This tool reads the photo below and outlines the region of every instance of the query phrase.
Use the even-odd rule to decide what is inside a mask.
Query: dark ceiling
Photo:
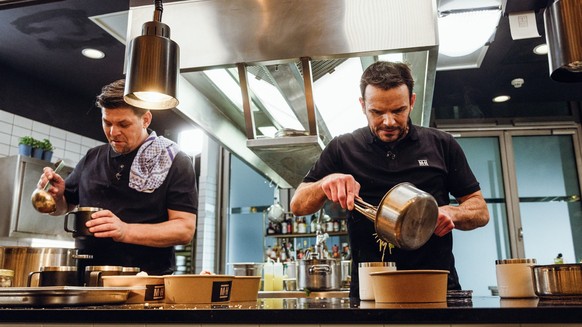
[[[43,122],[92,138],[104,140],[99,122],[100,114],[92,103],[103,85],[123,77],[123,67],[125,46],[94,23],[87,17],[128,10],[130,0],[91,0],[15,1],[5,0],[0,2],[0,109]],[[522,40],[511,40],[508,17],[502,17],[496,34],[479,69],[468,69],[437,72],[433,102],[433,117],[448,118],[492,118],[517,114],[516,110],[536,112],[538,116],[552,116],[555,106],[550,104],[582,100],[582,83],[561,83],[550,80],[547,57],[531,53],[534,46],[545,42],[542,9],[538,11],[537,18],[538,29],[542,37]],[[153,128],[170,138],[175,138],[175,132],[188,124],[175,111],[154,112]],[[80,54],[84,47],[96,48],[107,53],[103,60],[87,59]],[[496,106],[491,103],[492,97],[503,93],[512,97],[508,103]],[[525,79],[524,86],[516,90],[509,82],[517,77]],[[546,0],[520,1],[532,7],[545,5]],[[462,108],[455,116],[449,112],[455,106]],[[508,0],[509,4],[521,2]]]

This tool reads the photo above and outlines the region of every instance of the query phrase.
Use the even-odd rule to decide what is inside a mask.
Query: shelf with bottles
[[[328,201],[324,206],[324,210],[310,216],[295,216],[289,213],[286,214],[281,222],[277,222],[269,220],[265,220],[265,235],[271,237],[304,237],[315,236],[318,228],[323,232],[332,235],[347,235],[347,212],[338,205]],[[319,214],[323,214],[320,220]]]
[[[265,252],[265,259],[269,258],[274,261],[278,261],[283,262],[299,260],[306,258],[307,253],[317,253],[315,247],[316,241],[315,237],[298,238],[294,237],[277,237],[279,238],[274,238],[266,245]],[[348,240],[346,235],[340,235],[336,236],[331,236],[325,240],[323,247],[324,257],[346,260],[351,259],[351,255]]]

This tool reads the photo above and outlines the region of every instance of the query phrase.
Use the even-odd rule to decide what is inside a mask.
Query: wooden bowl
[[[183,275],[164,275],[165,293],[165,303],[173,304],[198,303],[202,304],[209,303],[228,303],[230,300],[233,280],[235,276],[227,275],[206,275],[187,274]]]
[[[233,302],[248,302],[257,301],[258,297],[258,293],[260,288],[261,276],[235,276],[233,280],[230,301]]]
[[[398,270],[394,271],[386,271],[370,273],[374,287],[375,302],[386,303],[418,303],[441,302],[446,302],[447,292],[447,283],[448,271],[444,270]]]

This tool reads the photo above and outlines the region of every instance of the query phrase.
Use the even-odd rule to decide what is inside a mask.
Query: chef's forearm
[[[290,208],[294,215],[298,216],[302,216],[306,215],[311,214],[318,211],[322,207],[325,202],[327,198],[321,187],[320,182],[314,182],[312,183],[303,183],[299,185],[295,192],[290,204]]]
[[[470,230],[484,226],[489,222],[489,214],[486,203],[480,193],[478,192],[461,199],[459,206],[446,206],[446,210],[452,219],[456,229],[463,230]]]
[[[167,247],[177,245],[182,245],[191,242],[195,229],[196,215],[192,214],[188,214],[181,217],[172,219],[165,222],[154,224],[127,224],[126,231],[122,238],[116,241],[127,243],[156,247]]]

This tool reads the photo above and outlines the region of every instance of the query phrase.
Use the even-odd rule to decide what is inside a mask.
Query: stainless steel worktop
[[[161,324],[241,324],[249,325],[280,324],[308,324],[312,325],[331,324],[353,324],[357,325],[376,324],[441,324],[450,325],[473,324],[487,325],[502,324],[551,324],[580,323],[582,319],[582,301],[562,300],[548,301],[535,298],[508,300],[493,296],[487,297],[472,297],[469,301],[455,302],[408,304],[384,304],[371,301],[354,301],[347,298],[262,298],[252,302],[235,302],[217,305],[180,305],[158,304],[110,305],[54,308],[1,308],[2,323],[8,324],[15,323],[102,324],[112,323],[119,324],[125,323],[150,325]]]

